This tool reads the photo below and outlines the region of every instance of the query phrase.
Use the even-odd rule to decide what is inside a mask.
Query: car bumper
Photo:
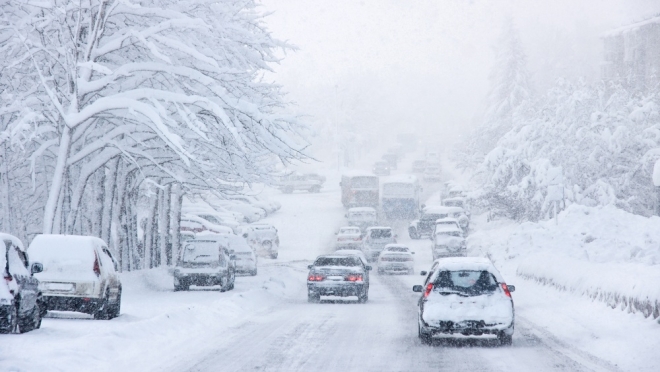
[[[43,296],[43,302],[46,306],[46,310],[63,311],[73,311],[91,314],[97,311],[103,304],[103,299],[101,298],[80,297],[66,296]]]
[[[514,332],[514,322],[506,324],[486,324],[482,321],[466,321],[455,323],[450,321],[438,322],[439,324],[433,326],[423,323],[420,319],[422,332],[432,336],[435,335],[454,335],[469,336],[498,335],[502,333],[511,336]]]
[[[365,282],[351,283],[353,282],[329,283],[314,283],[308,282],[308,291],[312,293],[317,294],[321,296],[338,296],[342,297],[355,296],[359,296],[363,290],[365,286]]]
[[[456,252],[440,251],[434,251],[433,254],[433,259],[455,257],[464,257],[468,256],[466,250],[461,250]]]
[[[178,275],[174,277],[175,285],[185,285],[208,286],[221,285],[221,278],[226,275],[225,273],[205,274],[195,273],[197,274]]]

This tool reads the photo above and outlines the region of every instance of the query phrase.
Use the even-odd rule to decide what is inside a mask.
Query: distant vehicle
[[[362,233],[359,227],[349,226],[347,227],[341,227],[337,233],[335,245],[335,249],[340,249],[345,248],[360,249],[362,242]]]
[[[412,175],[391,176],[382,182],[381,202],[382,206],[382,210],[388,219],[412,219],[416,217],[419,211],[419,200],[422,189],[416,176]]]
[[[358,298],[358,302],[363,303],[368,302],[369,283],[367,273],[371,268],[371,266],[365,265],[360,258],[354,255],[335,255],[323,255],[318,257],[313,264],[308,266],[309,270],[307,281],[309,302],[319,302],[322,296],[336,296],[345,297],[354,296]]]
[[[463,209],[447,207],[436,205],[431,205],[429,206],[423,206],[420,218],[411,222],[408,229],[410,238],[413,239],[419,239],[425,236],[432,236],[435,226],[437,220],[445,218],[455,218],[458,220],[460,216],[464,215]]]
[[[231,234],[235,231],[231,228],[226,226],[213,223],[206,219],[196,215],[192,214],[183,214],[181,219],[180,226],[180,230],[187,230],[195,232],[193,233],[198,233],[206,231],[217,234]]]
[[[242,226],[239,229],[239,234],[248,241],[251,247],[258,253],[269,256],[270,258],[274,259],[278,258],[278,254],[280,242],[277,229],[272,225],[264,223],[257,223],[259,224],[254,224]]]
[[[433,238],[432,254],[434,260],[446,257],[463,257],[467,256],[467,252],[466,241],[463,234],[463,230],[454,226],[444,225],[440,225],[435,227],[435,234]]]
[[[29,263],[28,256],[20,239],[9,234],[0,233],[0,242],[2,246],[0,250],[0,267],[3,273],[4,280],[0,280],[0,333],[4,334],[17,332],[23,333],[40,328],[42,317],[46,315],[46,307],[39,286],[39,280],[33,275],[40,273],[43,269],[42,264],[37,262]]]
[[[93,315],[95,319],[111,319],[119,316],[121,307],[122,287],[118,272],[118,264],[103,240],[92,236],[52,235],[43,234],[35,237],[29,247],[28,252],[33,259],[43,264],[43,271],[35,274],[40,283],[40,287],[47,310],[74,311]]]
[[[343,175],[340,185],[342,190],[342,205],[347,208],[358,207],[368,207],[377,208],[379,204],[379,177],[371,173],[357,172],[352,172]]]
[[[507,285],[499,272],[488,259],[471,257],[443,259],[435,261],[424,285],[414,285],[413,291],[423,293],[418,302],[418,336],[423,344],[430,344],[435,335],[469,337],[480,337],[486,335],[496,336],[501,345],[511,345],[515,320],[514,305],[511,294],[516,288],[511,285]],[[428,275],[423,270],[421,275]]]
[[[425,156],[425,160],[429,163],[439,163],[440,161],[440,154],[434,151],[427,151]]]
[[[446,218],[441,218],[437,220],[436,219],[435,225],[433,231],[433,235],[435,235],[435,231],[438,226],[441,226],[441,228],[446,226],[455,227],[460,229],[463,231],[458,220],[458,219],[450,217],[444,217]]]
[[[206,237],[190,240],[183,245],[174,270],[174,291],[189,290],[191,285],[200,286],[219,286],[222,292],[233,289],[235,284],[236,264],[234,255],[230,253],[229,249],[222,245],[222,237],[206,236]]]
[[[382,159],[386,161],[389,165],[391,170],[392,169],[397,169],[398,155],[393,152],[389,152],[382,156]]]
[[[266,212],[264,210],[242,202],[227,200],[219,200],[214,202],[215,204],[230,211],[234,211],[239,213],[244,216],[244,221],[248,223],[252,223],[258,221],[266,216]]]
[[[363,240],[362,250],[370,261],[375,261],[378,257],[386,245],[396,243],[396,236],[393,232],[391,227],[376,226],[374,227],[369,227],[365,232],[365,237]]]
[[[374,208],[366,207],[355,207],[348,210],[345,216],[348,220],[348,225],[360,228],[363,231],[369,227],[374,226],[378,224],[378,219],[377,212]]]
[[[465,198],[461,197],[454,197],[452,198],[446,198],[442,200],[442,204],[443,206],[452,207],[459,207],[465,209],[466,205]]]
[[[326,178],[314,173],[301,173],[295,172],[281,177],[277,185],[278,189],[285,193],[292,193],[295,191],[307,191],[311,193],[318,193],[322,188]]]
[[[374,165],[372,169],[373,173],[378,176],[386,176],[390,175],[390,166],[388,162],[384,161],[379,161],[374,164]]]
[[[463,199],[466,195],[465,192],[463,188],[459,186],[449,186],[448,190],[447,191],[447,197],[450,198],[462,197]]]
[[[222,239],[223,246],[227,248],[235,257],[235,267],[237,273],[246,273],[253,276],[257,275],[257,267],[258,259],[255,251],[248,243],[246,239],[237,235],[232,234],[228,235],[217,236]]]
[[[405,246],[396,244],[388,244],[380,254],[378,258],[378,273],[381,274],[391,272],[399,273],[404,272],[410,274],[414,273],[414,260],[413,256],[414,252],[411,252],[409,248]]]
[[[255,207],[263,209],[267,214],[271,214],[275,212],[281,208],[281,203],[260,200],[253,196],[247,195],[232,195],[228,199],[239,201]]]
[[[437,182],[441,181],[441,169],[438,163],[432,163],[428,162],[424,172],[423,178],[425,182]]]
[[[424,160],[417,160],[413,162],[412,167],[412,172],[415,173],[422,173],[425,171],[427,164],[428,163]]]

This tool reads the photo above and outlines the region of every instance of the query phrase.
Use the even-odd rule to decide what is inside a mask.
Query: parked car
[[[368,228],[365,232],[365,237],[363,240],[362,250],[370,261],[375,261],[378,257],[386,245],[396,243],[396,236],[393,232],[391,227],[376,226]]]
[[[318,257],[313,264],[308,266],[309,270],[307,281],[309,302],[319,302],[322,296],[336,296],[345,297],[354,296],[358,298],[358,302],[363,303],[368,300],[369,283],[367,273],[372,267],[364,264],[359,257],[352,255],[343,255],[335,254],[333,255],[323,255]]]
[[[388,163],[390,169],[397,169],[398,155],[393,152],[389,152],[382,156],[382,159]]]
[[[348,210],[345,216],[348,220],[349,226],[357,227],[364,231],[369,227],[374,226],[378,224],[378,218],[377,213],[375,209],[370,207],[356,207],[348,209]]]
[[[409,248],[405,246],[397,244],[389,244],[383,249],[378,258],[378,274],[397,272],[398,273],[404,272],[410,274],[414,273],[414,260],[413,256],[414,252],[411,252]]]
[[[388,162],[384,161],[377,161],[373,166],[372,170],[374,175],[381,176],[386,176],[390,175],[390,166]]]
[[[371,173],[367,173],[359,171],[351,171],[342,175],[342,179],[340,183],[342,194],[341,198],[343,206],[347,208],[360,207],[368,207],[377,208],[379,205],[379,177]]]
[[[448,257],[462,257],[467,256],[467,252],[466,241],[463,235],[463,230],[454,226],[444,225],[436,226],[435,233],[433,240],[432,253],[434,260],[439,258]]]
[[[0,267],[3,273],[4,280],[0,280],[0,334],[13,333],[18,332],[23,333],[40,328],[42,317],[46,315],[46,309],[39,286],[39,280],[33,275],[42,271],[43,267],[40,263],[34,262],[30,265],[28,256],[20,239],[9,234],[0,233],[0,241],[2,245],[0,255]]]
[[[231,228],[223,225],[216,224],[211,222],[207,219],[201,217],[194,214],[186,213],[188,214],[182,214],[180,225],[182,229],[190,229],[196,233],[207,231],[211,233],[220,234],[231,234],[235,231]],[[200,228],[197,224],[201,225]]]
[[[227,247],[235,256],[236,270],[237,273],[246,273],[252,276],[257,275],[257,265],[258,261],[256,253],[248,243],[246,239],[237,235],[231,234],[225,236]]]
[[[426,158],[427,163],[439,163],[440,159],[440,156],[438,152],[432,151],[427,151],[425,155],[425,160]]]
[[[264,223],[260,223],[258,224],[254,224],[242,226],[239,229],[239,234],[246,239],[252,248],[257,252],[268,256],[271,258],[276,259],[278,256],[279,247],[280,243],[277,229],[272,225]]]
[[[240,219],[236,219],[233,215],[227,212],[218,212],[210,208],[187,208],[183,208],[182,213],[184,215],[193,215],[203,219],[215,225],[225,226],[231,228],[233,232],[241,224],[237,221],[243,221],[244,219],[242,213]]]
[[[93,315],[95,319],[111,319],[119,316],[121,307],[122,287],[118,272],[118,264],[104,241],[98,238],[90,236],[58,235],[43,234],[36,236],[28,248],[28,252],[34,260],[43,264],[43,271],[36,274],[47,310],[74,311]]]
[[[300,190],[312,193],[316,193],[320,192],[325,182],[325,177],[319,175],[314,173],[301,173],[295,172],[281,177],[277,184],[277,188],[284,193],[292,193]]]
[[[180,253],[173,273],[174,289],[176,291],[189,290],[191,285],[200,286],[220,286],[220,291],[230,290],[234,288],[236,268],[235,257],[222,242],[227,236],[219,236],[207,235],[186,242],[183,246]]]
[[[229,197],[229,199],[241,202],[264,210],[267,215],[275,212],[282,206],[278,203],[273,203],[265,201],[260,200],[253,196],[243,195],[234,195]]]
[[[440,335],[444,336],[479,337],[486,335],[496,336],[501,345],[511,345],[515,320],[514,304],[511,293],[515,291],[515,287],[506,283],[500,273],[488,259],[472,257],[468,258],[450,258],[435,261],[424,286],[420,285],[413,286],[413,291],[423,293],[418,302],[418,335],[423,344],[431,344],[433,336]],[[421,275],[428,275],[425,271]]]
[[[348,226],[346,227],[341,227],[336,234],[335,249],[347,248],[360,249],[362,242],[362,233],[359,227]]]
[[[266,213],[263,209],[255,207],[245,203],[241,202],[226,200],[223,200],[214,202],[218,205],[228,210],[237,212],[241,213],[244,217],[244,221],[248,223],[256,222],[265,217]]]
[[[415,173],[422,173],[425,171],[427,163],[425,160],[417,160],[413,162],[412,167],[412,172]]]

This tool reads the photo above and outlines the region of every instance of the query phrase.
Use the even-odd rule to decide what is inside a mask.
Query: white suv
[[[44,235],[36,236],[27,250],[31,258],[43,264],[43,272],[34,275],[40,280],[39,286],[43,295],[47,310],[74,311],[91,314],[96,319],[111,319],[119,316],[121,303],[122,288],[118,273],[118,266],[104,241],[98,238],[90,236],[58,235]]]

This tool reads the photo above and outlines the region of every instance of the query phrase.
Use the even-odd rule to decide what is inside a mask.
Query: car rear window
[[[371,230],[370,236],[374,239],[379,239],[390,238],[392,237],[392,233],[390,229],[373,229],[375,230]]]
[[[351,180],[351,188],[371,188],[375,189],[379,187],[379,182],[377,177],[353,177]]]
[[[389,252],[408,252],[408,248],[402,247],[388,247],[387,250]]]
[[[215,241],[193,241],[185,244],[182,260],[186,263],[201,264],[207,264],[218,263],[220,259],[219,243]]]
[[[474,296],[491,293],[496,291],[498,287],[497,282],[493,274],[485,270],[481,271],[459,270],[461,271],[443,271],[439,272],[437,277],[434,282],[435,292],[441,292],[456,293],[461,295]]]
[[[349,267],[360,266],[359,258],[353,257],[319,257],[314,264],[314,266],[345,266]]]

